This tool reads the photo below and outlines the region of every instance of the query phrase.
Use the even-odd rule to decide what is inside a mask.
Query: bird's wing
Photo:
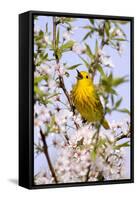
[[[103,118],[104,114],[104,111],[103,106],[101,102],[98,94],[97,95],[97,91],[95,95],[96,96],[95,100],[96,98],[95,104],[98,109],[100,112]]]

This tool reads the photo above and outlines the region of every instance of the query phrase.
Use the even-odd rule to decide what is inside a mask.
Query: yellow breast
[[[98,99],[96,97],[95,91],[93,87],[91,86],[86,86],[82,87],[78,85],[76,85],[73,90],[72,92],[72,96],[73,102],[75,106],[78,111],[82,116],[85,119],[90,122],[94,122],[97,121],[101,119],[103,114],[102,113],[102,107],[98,107]]]

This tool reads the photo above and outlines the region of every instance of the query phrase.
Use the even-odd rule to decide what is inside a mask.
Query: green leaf
[[[77,65],[73,65],[67,68],[68,70],[72,70],[76,68],[82,64],[75,64]]]
[[[61,94],[62,93],[57,93],[47,96],[47,100],[48,99],[52,98]]]
[[[94,162],[96,158],[96,150],[93,150],[91,153],[91,158]]]
[[[105,23],[105,31],[107,36],[109,37],[110,24],[109,20],[108,22],[107,20]]]
[[[116,102],[115,107],[116,108],[118,108],[120,105],[123,99],[124,98],[121,98]]]
[[[65,75],[66,77],[70,77],[70,75],[66,70]]]
[[[105,144],[106,140],[101,138],[100,138],[97,144],[96,145],[96,149],[100,147]]]
[[[84,63],[89,70],[90,65],[86,60],[79,55],[80,58]]]
[[[127,76],[121,77],[113,78],[113,74],[111,72],[108,77],[107,75],[106,77],[106,75],[102,77],[101,82],[102,86],[104,86],[105,93],[106,92],[112,94],[117,95],[117,93],[115,89],[113,88],[116,87],[125,82],[129,80],[126,79]]]
[[[111,93],[111,101],[113,107],[114,104],[114,97]]]
[[[128,109],[124,108],[122,109],[117,109],[118,112],[121,112],[126,113],[130,115],[130,111]]]
[[[48,78],[48,75],[40,75],[42,76],[35,77],[34,80],[34,85],[36,85],[42,80],[46,80],[47,82]]]
[[[113,40],[120,41],[127,41],[127,39],[121,38],[113,38]]]
[[[118,23],[114,20],[113,23],[114,23],[116,28],[117,28],[122,32],[124,37],[126,38],[126,35],[123,30]]]
[[[106,107],[106,113],[111,113],[112,112],[110,108],[108,107]]]
[[[39,36],[42,38],[44,36],[44,32],[41,30],[40,29]]]
[[[103,77],[104,75],[105,77],[105,74],[102,66],[98,64],[97,65],[97,69]]]
[[[48,56],[48,53],[44,54],[43,52],[39,54],[41,61],[40,60],[41,63],[46,60],[47,60]]]
[[[113,80],[113,76],[112,73],[107,77],[106,75],[102,76],[101,85],[105,87],[104,88],[105,92],[112,94],[117,95],[117,93],[115,89],[113,87],[113,83],[112,85]]]
[[[59,36],[60,32],[58,31],[61,29],[58,28],[57,36],[56,41],[56,47],[58,47],[59,41]]]
[[[45,30],[46,28],[46,33],[48,33],[48,23],[46,23],[46,27]]]
[[[107,92],[112,94],[114,95],[117,95],[116,89],[115,91],[113,88],[109,88],[111,89]]]
[[[61,49],[62,51],[67,49],[71,49],[75,42],[72,40],[71,40],[67,42],[61,46]]]
[[[96,39],[95,50],[95,54],[97,54],[98,50],[98,41]]]
[[[44,95],[42,91],[38,88],[39,87],[35,85],[34,88],[34,93],[38,94],[41,98],[43,95]]]
[[[60,59],[62,55],[62,50],[58,48],[56,49],[55,50],[55,54],[58,59]]]
[[[94,29],[90,26],[85,26],[82,28],[87,29],[93,30]]]
[[[93,26],[94,24],[94,19],[89,19],[90,22]]]
[[[86,42],[85,44],[86,48],[86,52],[88,56],[92,59],[94,58],[94,56],[88,44]]]
[[[90,36],[91,37],[92,32],[91,31],[89,32],[84,36],[82,40],[84,41]]]
[[[125,77],[122,77],[118,78],[120,77],[113,79],[112,84],[112,85],[116,87],[117,86],[123,83],[128,81],[127,78],[127,76],[123,76]]]
[[[54,126],[55,122],[55,116],[52,116],[50,126],[50,128]]]
[[[115,149],[119,149],[118,150],[123,147],[129,147],[130,145],[128,140],[127,142],[125,142],[122,144],[117,145],[113,148]]]
[[[108,81],[110,81],[111,82],[113,78],[113,74],[111,72],[108,77]]]

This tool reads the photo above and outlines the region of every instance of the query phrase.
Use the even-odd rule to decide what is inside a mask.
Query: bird
[[[100,122],[102,126],[106,129],[110,129],[110,127],[108,121],[105,119],[104,114],[104,109],[101,102],[98,94],[93,83],[93,81],[89,73],[85,71],[78,71],[77,69],[77,83],[72,87],[71,96],[73,104],[77,111],[81,114],[82,118],[88,122],[94,123],[96,122]]]

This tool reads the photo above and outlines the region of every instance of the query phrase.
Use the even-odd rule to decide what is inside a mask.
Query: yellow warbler
[[[95,87],[92,80],[90,76],[87,72],[83,71],[79,72],[77,69],[77,82],[74,86],[72,90],[72,100],[74,104],[74,105],[83,118],[89,122],[100,122],[106,130],[110,128],[108,123],[106,119],[104,119],[104,112],[103,107],[100,100],[98,95],[95,89]]]

